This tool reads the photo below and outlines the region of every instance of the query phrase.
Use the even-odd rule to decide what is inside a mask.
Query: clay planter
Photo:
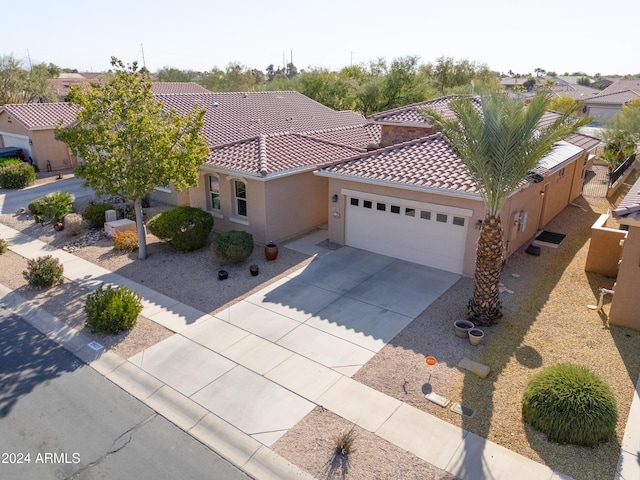
[[[252,276],[257,276],[259,273],[259,266],[257,265],[251,265],[249,268],[250,272]]]
[[[224,270],[219,270],[218,273],[218,279],[221,280],[226,280],[228,277],[228,272]]]
[[[271,261],[275,260],[277,258],[278,254],[278,248],[276,244],[272,242],[268,243],[265,247],[265,256],[266,260]]]
[[[468,334],[469,342],[473,345],[478,345],[481,343],[484,336],[484,332],[481,329],[477,328],[473,328],[469,329]]]
[[[468,338],[468,331],[472,328],[474,328],[474,324],[468,320],[456,320],[454,323],[454,331],[456,335],[461,338]]]

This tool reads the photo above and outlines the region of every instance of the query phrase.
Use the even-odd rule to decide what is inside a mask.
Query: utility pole
[[[32,71],[32,63],[31,61],[29,49],[27,49],[28,61],[29,61],[30,71]]]
[[[141,42],[141,50],[142,54],[143,66],[144,67],[146,68],[146,64],[143,45]]]

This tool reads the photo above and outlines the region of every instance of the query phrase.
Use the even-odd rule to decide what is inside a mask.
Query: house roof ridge
[[[357,152],[366,152],[367,150],[363,148],[352,146],[342,143],[326,139],[317,137],[310,135],[306,132],[292,132],[291,134],[299,137],[309,139],[318,142],[326,144],[344,148],[353,150]]]
[[[396,113],[405,111],[437,101],[445,101],[450,99],[467,97],[472,98],[477,98],[477,95],[469,95],[451,94],[422,101],[384,111],[373,114],[366,118],[375,120],[375,117],[382,116],[389,116]]]
[[[268,172],[268,166],[267,143],[267,135],[259,135],[258,139],[259,141],[258,150],[259,172],[263,177],[267,176]]]

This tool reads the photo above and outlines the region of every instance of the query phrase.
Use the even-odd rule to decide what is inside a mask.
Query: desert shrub
[[[334,439],[334,454],[343,456],[347,456],[354,452],[355,452],[354,444],[357,437],[357,434],[355,430],[355,425],[350,428],[351,429],[341,431]]]
[[[115,250],[127,252],[132,252],[138,249],[138,236],[136,231],[127,230],[129,231],[120,231],[116,232],[113,236],[114,246]]]
[[[71,236],[75,236],[81,233],[84,227],[83,223],[83,219],[81,215],[74,213],[70,213],[64,216],[64,224],[66,233]]]
[[[138,316],[142,309],[141,297],[138,293],[131,290],[124,286],[114,288],[110,285],[106,286],[103,284],[94,292],[88,295],[85,305],[85,312],[87,316],[86,324],[92,332],[97,332],[113,334],[118,333],[125,330],[129,330],[135,326]]]
[[[523,420],[535,428],[546,434],[551,441],[588,446],[593,446],[606,441],[614,434],[617,420],[617,407],[615,397],[610,387],[598,376],[586,368],[569,364],[559,364],[545,369],[531,378],[524,392],[522,403]]]
[[[0,168],[2,168],[11,165],[20,165],[24,163],[23,161],[17,158],[0,158]]]
[[[162,240],[169,242],[175,248],[182,251],[190,251],[198,249],[204,246],[213,227],[214,221],[212,216],[201,209],[187,206],[181,206],[161,213],[150,219],[147,224],[148,230]]]
[[[39,217],[56,222],[61,221],[65,215],[72,212],[72,207],[74,199],[73,193],[59,191],[53,192],[33,200],[28,206],[29,211],[33,214],[37,222]]]
[[[5,239],[1,239],[0,237],[0,254],[2,254],[6,252],[8,248],[9,244]]]
[[[23,271],[23,276],[32,287],[47,288],[63,282],[63,268],[58,259],[48,255],[49,256],[39,257],[28,261],[27,270]]]
[[[246,260],[253,252],[254,244],[252,235],[243,231],[230,231],[219,234],[212,243],[212,249],[213,253],[218,260],[224,263],[240,263]]]
[[[21,189],[33,183],[36,177],[35,171],[33,167],[23,162],[19,162],[19,164],[11,164],[0,168],[0,188],[11,189]]]
[[[105,221],[105,211],[114,209],[114,205],[110,203],[92,203],[84,210],[83,217],[88,223],[92,228],[103,228]]]

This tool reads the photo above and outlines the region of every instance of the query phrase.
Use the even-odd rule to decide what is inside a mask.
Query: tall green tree
[[[576,120],[568,114],[561,115],[548,127],[540,129],[538,124],[547,107],[549,99],[545,94],[537,94],[526,108],[523,101],[501,93],[494,93],[480,98],[480,108],[470,97],[460,97],[452,101],[450,107],[456,118],[447,120],[434,111],[423,112],[449,140],[456,153],[467,168],[480,190],[486,211],[482,224],[476,252],[475,282],[473,296],[468,303],[470,319],[476,324],[487,325],[497,323],[502,316],[499,288],[500,277],[504,255],[504,233],[501,218],[501,211],[507,199],[538,164],[541,158],[550,152],[555,143],[584,125],[589,120],[582,118]]]
[[[139,243],[139,259],[146,258],[146,238],[143,224],[142,199],[149,195],[159,186],[173,185],[177,190],[197,185],[198,167],[205,161],[209,150],[201,132],[205,111],[200,109],[183,116],[179,115],[173,110],[168,110],[153,95],[149,78],[139,71],[136,62],[126,67],[122,61],[112,57],[111,63],[115,70],[113,79],[103,85],[92,84],[88,89],[73,88],[69,97],[70,102],[80,107],[76,123],[68,127],[57,127],[55,135],[57,139],[66,143],[84,161],[76,169],[76,175],[99,194],[117,195],[134,202]]]
[[[56,101],[57,97],[54,91],[50,89],[50,80],[57,77],[60,71],[59,68],[52,64],[47,65],[43,63],[34,65],[28,70],[24,68],[21,62],[10,55],[10,56],[0,56],[0,105],[11,103],[31,103],[37,101]]]

